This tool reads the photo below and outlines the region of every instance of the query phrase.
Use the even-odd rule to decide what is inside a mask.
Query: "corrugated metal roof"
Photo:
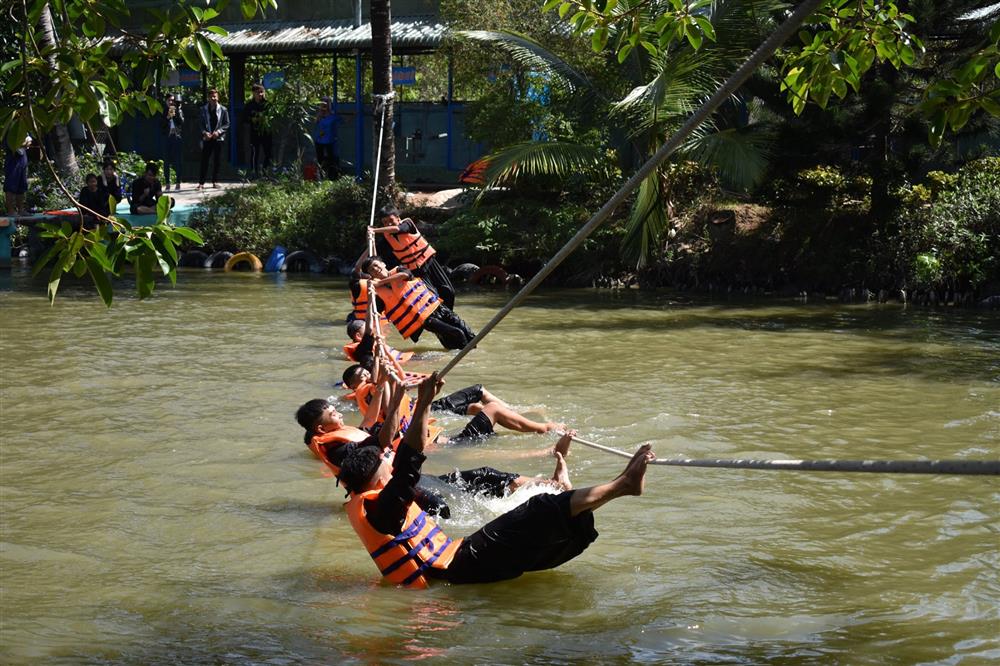
[[[224,53],[229,54],[277,53],[303,51],[340,51],[356,49],[368,50],[371,46],[371,25],[367,22],[355,28],[351,19],[331,20],[252,22],[233,24],[221,24],[230,34],[224,37],[212,34],[207,35],[219,43]],[[403,49],[425,49],[438,47],[447,32],[446,26],[433,17],[428,16],[394,17],[391,26],[393,48]]]

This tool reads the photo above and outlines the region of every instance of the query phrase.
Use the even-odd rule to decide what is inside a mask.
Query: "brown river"
[[[0,664],[378,664],[410,662],[474,664],[983,664],[1000,662],[1000,485],[999,478],[726,470],[650,467],[644,496],[618,499],[596,512],[597,542],[564,567],[493,585],[436,587],[422,593],[386,587],[345,518],[342,493],[304,446],[292,413],[304,400],[338,393],[348,294],[343,278],[187,272],[140,303],[123,281],[107,311],[86,284],[65,284],[54,308],[45,301],[44,284],[19,267],[0,275],[2,393],[0,427]],[[532,417],[569,423],[586,439],[628,450],[650,440],[659,456],[788,458],[997,459],[1000,452],[1000,317],[997,313],[782,301],[705,301],[668,293],[542,290],[514,312],[447,377],[450,390],[478,382]],[[432,452],[424,468],[435,473],[486,465],[533,475],[551,475],[553,459],[541,455],[555,438],[505,432],[480,446]],[[446,533],[458,537],[526,499],[523,491],[500,501],[454,496]],[[576,487],[609,480],[623,468],[621,458],[579,446],[567,458]],[[504,292],[465,292],[455,308],[477,330],[506,300]],[[449,359],[426,335],[410,368],[430,371]],[[445,428],[456,432],[466,419],[445,415]]]

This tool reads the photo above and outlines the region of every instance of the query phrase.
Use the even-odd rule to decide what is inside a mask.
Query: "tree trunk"
[[[62,124],[56,124],[53,129],[53,137],[55,148],[54,160],[57,168],[62,176],[75,178],[79,173],[79,167],[66,125]],[[39,45],[43,52],[49,52],[46,57],[50,67],[54,70],[58,69],[58,64],[55,53],[57,41],[52,14],[48,3],[46,3],[40,16],[38,33]]]
[[[390,0],[371,0],[370,15],[372,39],[373,92],[377,95],[384,95],[393,92],[392,78],[391,13]],[[384,131],[382,140],[381,161],[377,190],[380,204],[394,203],[397,194],[395,178],[395,142],[393,128],[393,106],[391,102],[385,105],[384,114],[376,104],[373,125],[373,169],[377,156],[378,144],[381,124],[384,118]]]

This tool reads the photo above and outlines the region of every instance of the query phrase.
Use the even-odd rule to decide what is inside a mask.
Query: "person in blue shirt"
[[[339,120],[335,113],[331,110],[329,98],[323,98],[319,106],[312,134],[316,152],[316,161],[323,170],[326,177],[334,180],[339,174],[339,157],[337,153],[337,145],[336,126]]]

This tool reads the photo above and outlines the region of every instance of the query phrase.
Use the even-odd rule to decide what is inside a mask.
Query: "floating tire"
[[[314,254],[307,250],[299,250],[287,255],[280,269],[283,272],[303,272],[322,273],[324,269],[322,261]]]
[[[241,252],[231,256],[225,264],[225,272],[237,271],[237,267],[247,264],[252,272],[259,272],[263,270],[263,265],[260,259],[255,255],[249,252]]]
[[[478,265],[471,263],[463,263],[450,270],[449,274],[452,280],[459,283],[468,281],[471,276],[481,269]]]
[[[183,267],[200,268],[204,267],[208,256],[206,253],[198,250],[191,250],[183,254],[178,262],[178,266]]]
[[[489,265],[481,268],[468,277],[468,283],[481,286],[492,286],[490,285],[500,286],[505,285],[508,279],[508,274],[502,267],[494,265]]]
[[[219,251],[214,253],[205,259],[203,266],[205,268],[215,269],[224,268],[229,260],[234,255],[230,252],[226,251]]]

